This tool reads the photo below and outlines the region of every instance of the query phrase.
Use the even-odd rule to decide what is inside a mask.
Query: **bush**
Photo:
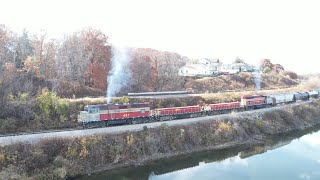
[[[224,122],[220,122],[218,126],[218,129],[222,130],[223,132],[227,132],[231,131],[232,127],[229,123]]]

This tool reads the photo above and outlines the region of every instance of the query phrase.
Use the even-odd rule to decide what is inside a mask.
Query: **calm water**
[[[166,160],[162,160],[142,167],[120,169],[96,175],[84,177],[82,179],[102,180],[109,179],[115,180],[138,179],[163,180],[193,180],[197,179],[202,180],[222,179],[224,180],[239,179],[241,180],[256,179],[260,180],[283,179],[293,180],[310,179],[320,180],[320,130],[303,136],[301,132],[271,139],[267,146],[257,146],[245,150],[237,149],[209,152],[198,153]]]

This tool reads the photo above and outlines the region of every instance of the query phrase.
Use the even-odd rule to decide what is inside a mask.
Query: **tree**
[[[105,90],[106,89],[107,81],[107,75],[111,67],[111,47],[108,42],[108,37],[103,33],[99,30],[88,28],[89,29],[84,29],[81,33],[81,35],[84,39],[85,47],[84,51],[90,63],[88,68],[86,72],[86,83],[87,85]]]
[[[33,49],[31,40],[30,40],[28,31],[25,29],[24,29],[21,36],[19,36],[15,35],[15,36],[12,43],[14,54],[14,62],[17,68],[21,68],[23,67],[23,63],[27,58],[28,56],[32,56],[33,54]]]
[[[87,85],[93,87],[99,88],[105,90],[106,84],[107,74],[109,70],[111,65],[110,58],[111,54],[107,36],[102,33],[101,31],[92,29],[84,29],[83,31],[75,33],[66,37],[65,38],[58,50],[56,67],[57,71],[57,74],[59,78],[59,82],[68,80],[69,81],[77,82],[80,85]]]
[[[237,56],[234,62],[235,63],[245,63],[243,59],[242,59]]]
[[[150,64],[151,66],[149,76],[149,80],[152,82],[148,85],[155,91],[172,90],[176,90],[181,88],[183,83],[183,79],[179,75],[178,77],[178,72],[179,68],[183,66],[185,64],[186,60],[178,54],[176,53],[167,52],[163,52],[152,49],[138,49],[140,55],[138,56],[144,57],[144,56],[149,58],[150,60]]]
[[[11,32],[5,26],[0,24],[0,73],[3,69],[6,62],[7,63],[12,62],[12,54],[10,50],[10,48]]]
[[[152,70],[152,64],[151,59],[148,55],[144,55],[139,49],[135,49],[131,54],[132,54],[132,58],[130,66],[131,71],[133,84],[132,85],[132,90],[133,92],[137,92],[152,91],[152,87],[153,79],[151,78]]]
[[[83,40],[78,33],[75,33],[71,35],[66,37],[65,38],[62,43],[58,50],[57,57],[57,69],[56,67],[57,72],[56,73],[59,80],[58,82],[67,81],[77,82],[81,84],[84,84],[84,78],[85,74],[84,73],[88,67],[89,63],[88,59],[85,54],[84,49],[84,42]]]

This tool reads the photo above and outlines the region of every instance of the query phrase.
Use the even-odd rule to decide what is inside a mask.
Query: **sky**
[[[252,64],[257,64],[261,59],[268,58],[273,62],[282,64],[285,68],[302,74],[319,72],[320,58],[320,28],[319,24],[320,12],[320,1],[313,0],[200,0],[87,0],[0,0],[1,7],[0,14],[0,24],[4,24],[15,31],[21,31],[25,28],[32,33],[36,33],[44,29],[51,37],[61,37],[66,34],[78,31],[85,27],[91,27],[99,29],[109,36],[111,44],[121,46],[155,48],[159,50],[176,52],[182,55],[194,58],[218,58],[225,62],[232,62],[237,56]]]

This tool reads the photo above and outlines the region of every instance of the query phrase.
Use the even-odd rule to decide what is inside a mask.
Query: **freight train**
[[[83,112],[82,110],[78,118],[79,125],[85,128],[92,127],[101,127],[113,125],[128,124],[142,123],[158,121],[163,121],[177,119],[190,118],[229,113],[233,111],[244,111],[275,106],[279,104],[284,104],[308,100],[311,98],[315,99],[320,97],[320,89],[310,91],[284,94],[262,95],[250,95],[242,96],[240,102],[221,103],[215,104],[200,105],[179,107],[175,107],[151,109],[149,103],[119,104],[86,105]]]

